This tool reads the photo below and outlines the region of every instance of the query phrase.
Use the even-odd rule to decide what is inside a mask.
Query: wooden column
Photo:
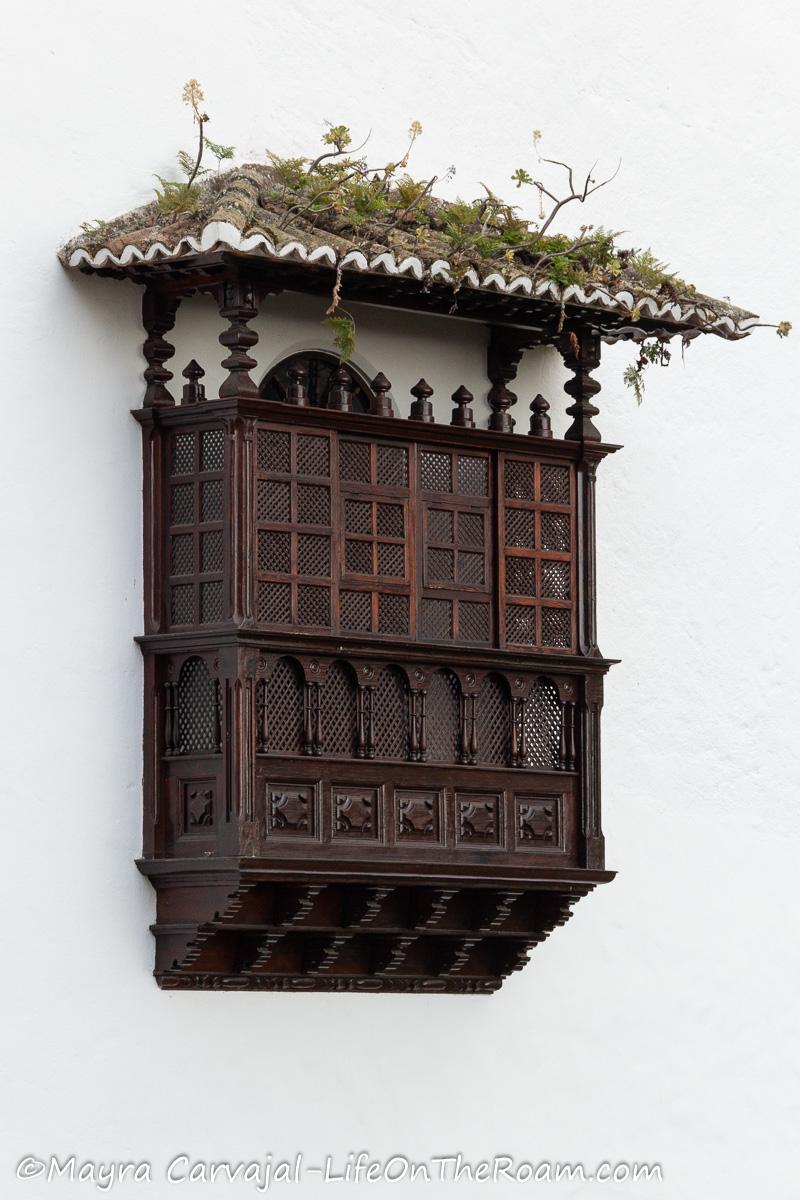
[[[575,375],[564,385],[564,389],[573,400],[573,404],[567,408],[567,414],[574,418],[565,435],[565,440],[584,441],[601,441],[601,435],[591,419],[599,414],[599,409],[592,403],[592,399],[601,389],[599,382],[591,378],[591,372],[599,366],[601,351],[600,333],[597,327],[578,321],[567,324],[557,345],[566,365]]]
[[[588,657],[600,657],[597,641],[596,612],[596,542],[595,487],[597,464],[601,456],[592,448],[601,441],[601,434],[593,422],[599,411],[592,401],[602,386],[590,375],[600,364],[601,342],[598,327],[582,322],[570,322],[561,335],[559,348],[566,366],[574,373],[563,389],[574,399],[567,412],[573,419],[564,439],[581,442],[582,454],[578,464],[577,510],[578,524],[577,562],[579,587],[578,602],[578,636],[580,653]]]
[[[254,284],[237,274],[222,285],[220,299],[220,314],[229,321],[229,326],[219,337],[220,343],[230,351],[221,364],[230,373],[220,386],[220,398],[238,397],[259,398],[259,389],[248,373],[258,365],[247,351],[258,342],[258,333],[247,327],[247,322],[257,315]]]
[[[174,326],[180,298],[163,292],[156,287],[148,285],[145,289],[142,302],[142,322],[148,336],[143,345],[143,352],[148,365],[143,374],[147,385],[143,402],[143,407],[164,406],[173,406],[175,402],[166,385],[173,377],[173,373],[164,366],[165,362],[174,355],[175,349],[164,337]]]
[[[604,838],[601,825],[600,746],[600,717],[603,701],[603,677],[599,673],[586,676],[580,715],[580,771],[582,802],[582,829],[584,841],[585,867],[589,869],[603,869],[605,862]]]

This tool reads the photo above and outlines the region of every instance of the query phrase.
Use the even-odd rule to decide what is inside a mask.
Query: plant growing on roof
[[[484,184],[478,198],[444,201],[434,195],[434,185],[455,175],[452,166],[440,176],[417,178],[409,171],[410,157],[423,128],[414,120],[399,156],[388,162],[373,162],[366,152],[370,134],[356,146],[347,125],[327,123],[317,155],[286,157],[267,151],[267,165],[255,165],[254,201],[271,236],[279,240],[329,238],[339,259],[332,296],[324,317],[343,362],[352,355],[355,342],[354,316],[343,306],[342,260],[347,252],[359,249],[367,258],[390,250],[398,257],[418,258],[425,288],[448,278],[455,313],[463,285],[496,273],[509,283],[521,272],[532,285],[547,284],[549,296],[560,302],[562,325],[571,285],[592,293],[591,304],[604,299],[634,325],[651,311],[672,301],[693,306],[694,329],[684,335],[684,347],[695,333],[713,329],[728,311],[722,303],[701,295],[647,249],[627,250],[617,247],[618,232],[584,222],[573,236],[556,231],[555,222],[567,207],[586,204],[593,194],[613,181],[620,168],[599,179],[593,169],[580,177],[569,163],[541,155],[542,131],[533,130],[534,165],[517,167],[509,176],[518,193],[533,189],[538,213],[533,220]],[[209,212],[226,176],[218,174],[222,162],[232,159],[234,150],[207,138],[203,91],[196,80],[189,80],[182,93],[198,132],[196,152],[180,151],[177,160],[185,179],[159,179],[156,212],[148,215],[151,224],[180,224],[184,214]],[[641,402],[646,367],[669,362],[668,332],[653,338],[642,331],[635,360],[625,371],[624,380]],[[83,228],[86,241],[99,246],[125,232],[124,219],[114,223],[96,222]],[[203,165],[206,150],[217,158],[217,173]],[[789,322],[774,326],[782,338],[790,332]],[[549,181],[555,172],[565,180],[562,188]]]
[[[204,94],[197,80],[191,78],[184,87],[181,100],[192,109],[193,121],[197,126],[198,136],[198,146],[194,156],[181,149],[176,156],[179,167],[186,176],[186,180],[169,180],[157,174],[160,186],[155,189],[159,211],[167,214],[194,213],[197,209],[201,191],[196,181],[210,172],[201,165],[206,148],[217,158],[217,171],[223,161],[232,159],[235,151],[234,147],[213,142],[205,133],[205,125],[211,118],[200,109]]]

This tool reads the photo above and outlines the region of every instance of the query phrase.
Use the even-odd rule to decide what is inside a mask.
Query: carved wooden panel
[[[205,836],[213,831],[216,821],[215,805],[216,783],[214,779],[200,779],[181,781],[181,813],[182,835],[187,836]]]
[[[333,811],[333,838],[378,838],[380,833],[382,792],[378,787],[361,787],[356,784],[344,784],[336,783],[331,788]]]
[[[516,846],[521,849],[547,848],[560,849],[563,845],[563,813],[564,797],[558,794],[544,795],[517,793],[514,798],[514,803],[516,818]]]
[[[267,783],[265,791],[265,822],[267,835],[294,838],[316,836],[318,824],[318,790],[315,784],[290,782]]]
[[[455,797],[457,818],[456,825],[457,842],[483,846],[500,846],[503,842],[502,797],[499,793],[457,791]]]
[[[438,789],[426,789],[396,788],[395,796],[396,837],[399,842],[408,841],[432,845],[441,844],[443,839],[444,817],[444,792]]]

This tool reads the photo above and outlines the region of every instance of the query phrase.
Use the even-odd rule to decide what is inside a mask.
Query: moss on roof
[[[323,260],[333,264],[358,251],[367,260],[358,269],[372,269],[376,258],[390,254],[399,268],[408,259],[416,260],[424,274],[432,269],[455,283],[483,287],[527,279],[534,290],[556,300],[560,288],[573,286],[598,296],[602,307],[623,308],[636,320],[639,303],[649,297],[661,308],[673,305],[700,315],[696,320],[724,336],[742,336],[754,315],[726,301],[705,296],[657,262],[650,253],[617,249],[613,235],[600,229],[566,259],[559,259],[560,248],[574,240],[558,235],[546,241],[549,253],[542,262],[542,247],[513,249],[496,237],[464,239],[458,244],[467,206],[459,201],[446,201],[430,195],[424,199],[424,222],[416,211],[411,219],[394,224],[374,218],[354,223],[346,211],[300,212],[295,193],[287,189],[278,166],[250,163],[232,170],[207,175],[197,186],[196,211],[177,214],[162,213],[156,200],[112,220],[89,224],[59,252],[64,265],[92,267],[119,260],[128,247],[157,257],[193,254],[210,230],[220,232],[223,243],[235,230],[240,240],[250,238],[257,253],[318,258],[326,246],[332,251]]]

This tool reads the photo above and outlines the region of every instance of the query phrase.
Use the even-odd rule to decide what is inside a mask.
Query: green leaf
[[[328,326],[333,332],[333,342],[339,353],[341,363],[347,362],[351,358],[355,348],[355,323],[353,317],[348,313],[341,310],[336,314],[328,316],[322,323]]]
[[[162,188],[155,188],[157,205],[160,211],[167,214],[192,213],[197,211],[200,193],[199,187],[185,182],[167,180],[160,176],[156,175]]]
[[[235,150],[234,146],[227,146],[216,143],[206,136],[205,142],[211,152],[217,159],[218,163],[224,160],[229,160],[233,158]]]
[[[187,152],[181,149],[176,156],[178,164],[181,169],[187,176],[191,176],[194,169],[195,159]]]

